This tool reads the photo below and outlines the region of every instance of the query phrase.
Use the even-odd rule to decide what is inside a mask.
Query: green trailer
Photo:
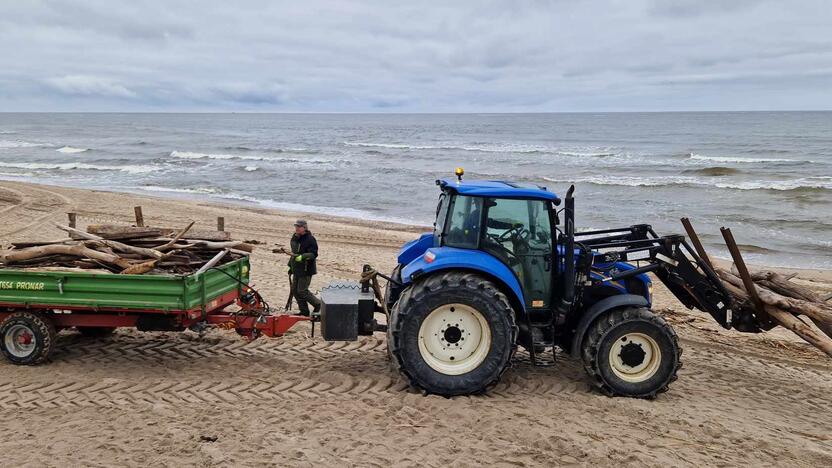
[[[120,327],[133,327],[143,331],[180,331],[214,325],[230,328],[251,339],[260,335],[279,336],[304,317],[271,313],[259,294],[249,286],[250,272],[249,257],[242,258],[190,275],[123,275],[60,271],[36,271],[20,269],[0,269],[0,350],[11,363],[26,365],[38,364],[47,360],[54,347],[57,331],[74,327],[84,335],[93,336],[105,335]],[[238,309],[232,312],[225,310],[233,305]]]

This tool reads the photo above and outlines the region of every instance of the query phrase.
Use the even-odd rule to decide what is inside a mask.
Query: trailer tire
[[[40,313],[28,312],[18,312],[9,316],[0,325],[0,349],[7,360],[16,365],[37,365],[46,361],[53,350],[57,334],[54,326],[48,316]]]
[[[643,307],[626,307],[612,310],[600,316],[588,330],[582,344],[582,357],[585,369],[596,387],[606,395],[651,399],[668,390],[669,384],[677,379],[677,372],[681,365],[680,357],[682,352],[675,331],[663,318]]]
[[[83,336],[87,338],[100,338],[107,337],[113,334],[116,328],[114,327],[76,327],[78,332]]]
[[[517,328],[514,321],[514,312],[506,296],[489,280],[473,273],[456,271],[438,273],[420,280],[404,290],[391,313],[388,337],[388,349],[393,364],[411,385],[429,394],[436,394],[447,397],[480,393],[495,385],[510,365],[512,356],[516,350]]]

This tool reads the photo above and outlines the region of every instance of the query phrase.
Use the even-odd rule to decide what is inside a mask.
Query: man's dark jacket
[[[291,248],[293,254],[289,261],[289,265],[293,273],[297,276],[311,276],[317,274],[316,263],[316,259],[318,255],[318,246],[316,240],[311,232],[307,231],[304,235],[300,236],[294,234],[290,242]],[[302,255],[303,258],[302,262],[296,262],[297,255]]]

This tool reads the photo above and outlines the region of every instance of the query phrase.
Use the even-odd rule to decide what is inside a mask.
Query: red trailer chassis
[[[262,335],[270,337],[281,336],[299,321],[309,321],[310,317],[288,314],[271,314],[265,312],[262,304],[258,301],[253,304],[244,303],[240,297],[239,290],[233,290],[210,301],[204,308],[198,307],[184,310],[134,309],[102,309],[84,306],[60,306],[41,304],[27,304],[24,308],[18,303],[0,303],[0,323],[16,312],[26,311],[44,313],[56,328],[61,329],[74,327],[87,328],[93,327],[108,328],[120,328],[124,327],[141,328],[142,319],[151,316],[166,318],[165,323],[170,324],[170,331],[182,330],[202,324],[227,329],[233,329],[239,334],[252,340]],[[240,311],[230,312],[225,310],[234,305],[238,306]]]

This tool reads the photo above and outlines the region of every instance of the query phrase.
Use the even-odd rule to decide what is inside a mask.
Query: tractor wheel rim
[[[455,303],[440,306],[429,313],[420,326],[418,343],[421,356],[430,367],[440,373],[448,375],[461,375],[472,371],[484,362],[490,350],[492,341],[490,328],[486,319],[479,311],[467,305]]]
[[[643,382],[654,376],[658,371],[662,357],[661,350],[655,339],[643,333],[629,333],[618,337],[611,347],[609,354],[609,362],[614,374],[623,380],[633,383]]]
[[[29,326],[18,324],[9,328],[6,332],[4,338],[4,344],[7,351],[13,356],[19,358],[24,358],[30,356],[34,351],[36,347],[36,340],[34,332]]]

